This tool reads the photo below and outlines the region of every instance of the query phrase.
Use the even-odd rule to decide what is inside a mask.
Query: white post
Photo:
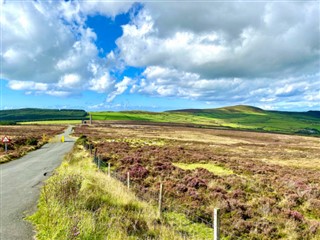
[[[214,231],[214,240],[220,240],[220,210],[219,208],[215,208],[214,211],[214,227],[213,225]]]
[[[7,153],[7,143],[5,143],[5,153]]]
[[[110,178],[111,174],[111,165],[109,161],[108,163],[108,175]]]

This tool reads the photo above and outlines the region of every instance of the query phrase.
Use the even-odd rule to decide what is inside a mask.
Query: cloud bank
[[[174,2],[166,4],[148,2],[138,16],[132,20],[131,24],[123,26],[124,34],[117,42],[120,51],[120,55],[128,65],[139,67],[146,67],[141,82],[133,88],[138,92],[151,95],[166,96],[175,96],[206,101],[233,103],[253,103],[262,105],[289,102],[294,102],[298,105],[306,104],[319,107],[319,102],[309,100],[319,98],[320,90],[319,70],[320,64],[320,50],[319,9],[316,2],[260,2],[247,4],[243,2],[209,3],[182,3]]]
[[[14,90],[25,90],[29,93],[42,94],[57,96],[66,96],[78,94],[87,89],[100,93],[110,93],[114,95],[118,92],[116,80],[110,76],[107,62],[107,58],[98,57],[99,50],[95,44],[97,37],[94,30],[85,26],[86,16],[97,14],[112,17],[130,10],[131,4],[111,2],[106,3],[98,2],[55,1],[51,2],[29,1],[11,2],[7,1],[0,6],[3,15],[1,19],[2,43],[1,61],[3,62],[1,77],[9,81],[8,86]]]
[[[88,90],[106,95],[106,101],[111,102],[118,96],[127,92],[150,96],[180,98],[215,103],[219,105],[245,103],[268,108],[291,108],[305,106],[312,108],[320,108],[320,10],[317,2],[256,2],[252,3],[240,2],[173,2],[142,1],[137,14],[131,14],[130,22],[122,26],[123,35],[116,40],[116,48],[104,57],[99,56],[99,50],[96,44],[97,36],[94,29],[86,26],[85,22],[88,16],[102,15],[111,18],[130,11],[135,5],[132,1],[120,2],[61,1],[43,2],[39,1],[17,2],[8,1],[1,4],[2,50],[1,54],[2,68],[2,78],[8,81],[8,87],[14,90],[22,90],[30,94],[46,94],[54,96],[72,96]],[[143,70],[139,76],[122,76],[120,80],[115,73],[129,67],[135,67]]]

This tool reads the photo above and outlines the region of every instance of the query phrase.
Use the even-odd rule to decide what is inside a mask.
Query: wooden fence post
[[[108,175],[110,178],[111,174],[111,164],[112,163],[108,162]]]
[[[127,172],[127,188],[130,189],[130,174],[131,173]]]
[[[95,159],[97,156],[97,148],[95,148],[94,157]]]
[[[90,156],[92,156],[92,146],[93,145],[89,144]]]
[[[214,220],[213,218],[214,222],[213,226],[214,234],[214,240],[220,240],[220,210],[219,208],[215,208],[214,211]]]
[[[162,199],[163,195],[162,197],[163,193],[163,185],[164,184],[160,183],[159,196],[158,211],[159,218],[161,218],[162,214]]]

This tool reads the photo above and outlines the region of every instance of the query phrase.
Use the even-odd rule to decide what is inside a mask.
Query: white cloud
[[[320,62],[320,28],[319,9],[317,3],[287,2],[260,2],[248,4],[244,2],[224,3],[217,2],[197,3],[187,3],[171,2],[167,4],[152,2],[146,2],[143,9],[131,22],[123,27],[123,36],[116,41],[120,51],[119,55],[128,65],[138,67],[146,67],[141,80],[133,85],[131,92],[167,97],[178,97],[208,101],[222,101],[231,103],[245,103],[258,104],[262,102],[282,103],[286,101],[300,103],[305,101],[306,96],[314,101],[315,106],[320,104],[311,92],[317,92],[320,83],[318,78]]]
[[[107,62],[107,58],[100,58],[98,55],[99,52],[95,43],[97,37],[94,30],[85,26],[85,20],[88,14],[94,14],[98,13],[106,16],[113,17],[118,14],[126,12],[131,7],[132,3],[118,3],[116,2],[104,3],[81,1],[27,1],[13,2],[8,1],[1,3],[2,13],[1,21],[3,54],[0,56],[3,64],[2,77],[8,81],[8,85],[11,89],[18,90],[25,90],[30,93],[45,94],[56,96],[63,96],[75,94],[87,89],[101,93],[107,93],[114,88],[111,86],[116,82],[110,78]],[[97,70],[92,69],[93,65]]]
[[[114,82],[111,78],[108,72],[105,72],[98,77],[96,77],[90,80],[89,85],[89,89],[95,91],[99,93],[102,93],[107,91],[111,88],[114,83]]]
[[[121,57],[130,65],[139,67],[157,65],[164,67],[173,67],[182,71],[196,72],[206,78],[218,78],[235,77],[248,78],[298,76],[301,72],[316,73],[320,63],[319,54],[320,50],[319,41],[319,10],[316,3],[258,3],[249,5],[241,2],[231,3],[214,3],[186,3],[183,7],[177,3],[170,3],[169,9],[166,4],[154,3],[146,3],[144,9],[131,23],[123,27],[124,34],[117,42],[121,52]]]
[[[13,80],[43,82],[51,82],[58,81],[59,77],[59,72],[52,71],[58,58],[72,46],[73,38],[72,32],[60,21],[56,19],[55,11],[47,11],[46,6],[39,2],[27,2],[6,2],[3,6],[2,10],[1,25],[3,34],[2,39],[2,43],[4,55],[0,57],[3,62],[3,75],[4,79]]]
[[[82,12],[89,15],[99,14],[107,16],[115,17],[117,15],[122,13],[126,13],[131,7],[134,2],[134,1],[129,0],[125,1],[113,1],[109,0],[111,1],[80,1],[80,7]]]
[[[79,85],[81,82],[81,77],[77,74],[66,74],[60,79],[57,85],[61,88],[70,88],[79,87]]]
[[[275,105],[285,102],[294,102],[298,104],[305,103],[307,100],[314,101],[313,106],[320,106],[319,98],[320,84],[319,74],[313,75],[307,75],[295,78],[285,78],[274,81],[270,84],[271,79],[263,78],[252,79],[234,78],[203,79],[199,74],[179,71],[175,69],[163,68],[156,66],[146,68],[142,75],[144,78],[139,82],[135,83],[131,90],[143,94],[162,97],[176,97],[199,100],[210,102],[218,102],[225,105],[237,104],[241,103],[246,104],[252,104],[262,106],[270,105],[271,103]]]
[[[131,14],[131,22],[123,27],[123,35],[116,42],[118,49],[111,50],[106,57],[99,57],[99,50],[96,45],[97,36],[94,31],[85,25],[86,17],[98,14],[114,18],[117,14],[126,13],[133,5],[133,1],[12,1],[1,2],[2,53],[0,57],[3,65],[2,77],[8,81],[8,88],[24,91],[30,94],[46,94],[54,96],[69,96],[88,90],[106,94],[108,102],[125,92],[164,97],[176,97],[200,100],[210,102],[243,103],[262,104],[270,106],[293,106],[290,104],[319,106],[319,85],[320,47],[319,8],[317,2],[258,2],[254,3],[238,2],[173,2],[162,3],[154,1],[144,1],[138,14]],[[133,66],[145,69],[141,76],[116,80],[116,76],[121,75],[126,66]]]
[[[51,91],[47,91],[44,93],[51,96],[60,97],[66,97],[70,95],[72,93],[67,91],[63,91],[49,90]]]
[[[11,88],[13,90],[31,90],[42,91],[46,91],[48,88],[48,84],[44,83],[39,83],[28,81],[30,82],[21,81],[17,81],[13,80],[15,81],[10,81],[8,84],[9,88]]]
[[[126,91],[128,87],[132,82],[132,79],[128,77],[124,77],[124,79],[122,81],[115,84],[115,90],[108,95],[107,102],[109,102],[113,101],[116,96],[120,95]]]

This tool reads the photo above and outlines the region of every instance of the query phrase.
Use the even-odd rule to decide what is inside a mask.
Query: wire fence
[[[158,214],[160,218],[164,212],[175,212],[186,216],[190,222],[189,223],[183,222],[180,218],[180,222],[176,222],[173,224],[181,227],[185,227],[192,224],[198,223],[206,225],[206,226],[211,229],[210,235],[213,237],[205,239],[209,239],[220,240],[220,222],[219,209],[215,208],[212,216],[211,221],[206,219],[192,211],[184,207],[177,204],[165,204],[166,201],[163,201],[167,194],[165,187],[162,182],[159,182],[159,192],[153,191],[147,191],[141,188],[141,182],[137,182],[131,177],[129,171],[125,174],[121,172],[111,171],[111,163],[109,162],[102,161],[100,156],[97,155],[97,148],[93,149],[93,145],[85,143],[83,145],[85,150],[89,151],[93,157],[93,161],[97,168],[114,178],[121,182],[125,186],[134,192],[137,198],[154,206],[158,205]],[[189,239],[194,237],[193,234],[187,233],[183,231],[180,231],[180,234],[183,239]]]

